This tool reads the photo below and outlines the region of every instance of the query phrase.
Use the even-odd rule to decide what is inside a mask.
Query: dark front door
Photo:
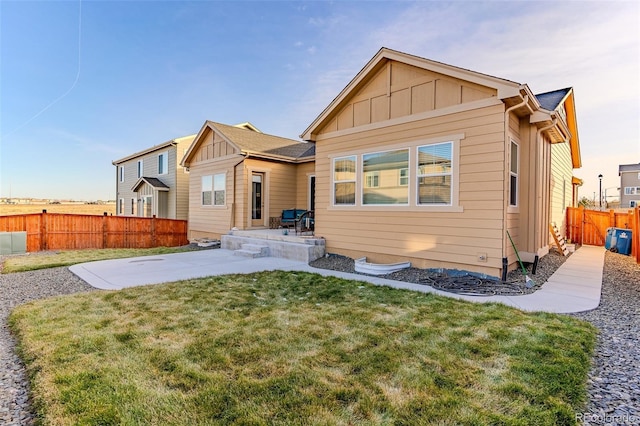
[[[263,197],[264,175],[263,173],[252,173],[252,226],[264,226],[263,209]]]

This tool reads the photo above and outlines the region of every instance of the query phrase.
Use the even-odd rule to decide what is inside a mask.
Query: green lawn
[[[43,424],[279,425],[392,424],[482,425],[487,424],[543,425],[576,424],[574,413],[583,411],[586,394],[586,380],[596,333],[591,325],[564,315],[529,314],[497,304],[473,304],[452,299],[305,273],[266,272],[253,274],[216,277],[128,289],[115,292],[94,292],[39,301],[18,307],[9,318],[31,378],[33,401]]]
[[[11,273],[65,266],[86,262],[111,259],[164,254],[175,253],[194,250],[190,248],[180,247],[156,247],[158,248],[136,249],[98,249],[68,250],[56,252],[38,252],[17,256],[13,256],[5,259],[2,269],[2,273]]]

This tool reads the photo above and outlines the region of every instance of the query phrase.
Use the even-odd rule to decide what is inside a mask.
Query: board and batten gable
[[[327,251],[358,258],[366,256],[370,262],[386,263],[410,260],[415,267],[461,268],[498,276],[502,264],[504,208],[505,138],[505,105],[498,100],[494,89],[409,66],[389,60],[367,80],[346,100],[335,117],[331,117],[317,132],[316,147],[316,235],[326,238]],[[405,205],[364,205],[361,201],[352,206],[338,206],[333,203],[332,177],[333,159],[355,155],[360,173],[356,175],[357,189],[362,187],[362,156],[392,149],[409,149],[409,202]],[[416,204],[416,153],[419,146],[453,142],[453,185],[454,201],[451,206],[422,206]],[[370,126],[378,121],[388,125]],[[362,198],[359,190],[356,198]]]
[[[209,128],[205,128],[199,138],[200,142],[198,149],[192,154],[189,166],[190,171],[189,190],[189,240],[205,237],[219,239],[221,235],[225,234],[234,226],[241,228],[245,222],[244,202],[236,195],[245,192],[246,180],[246,173],[242,164],[244,160],[239,148],[229,142]],[[202,198],[202,176],[213,176],[218,174],[225,174],[225,198],[224,205],[203,205]]]

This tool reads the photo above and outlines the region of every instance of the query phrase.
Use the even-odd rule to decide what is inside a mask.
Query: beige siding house
[[[549,222],[555,221],[562,227],[564,209],[573,203],[573,169],[581,166],[573,91],[566,88],[559,97],[546,94],[536,97],[526,85],[383,48],[369,62],[303,133],[302,139],[316,143],[315,167],[315,211],[315,234],[325,238],[327,251],[379,263],[411,261],[414,266],[454,268],[500,276],[504,268],[515,269],[517,259],[507,237],[508,230],[519,251],[531,257],[548,253]]]
[[[188,218],[189,204],[188,192],[189,188],[189,174],[180,164],[182,157],[196,135],[191,135],[168,141],[112,162],[116,169],[116,197],[117,203],[116,214],[126,216],[151,217],[165,218],[186,220]]]
[[[182,165],[190,171],[189,204],[189,239],[206,238],[219,238],[233,228],[241,229],[268,228],[270,217],[280,217],[282,210],[293,208],[309,209],[313,207],[310,196],[313,192],[314,160],[315,144],[264,134],[249,123],[233,126],[207,121],[196,136],[184,157]]]

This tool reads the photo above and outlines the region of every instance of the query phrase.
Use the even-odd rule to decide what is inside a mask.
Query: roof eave
[[[117,160],[113,160],[111,164],[116,165],[136,158],[150,153],[158,150],[166,148],[171,146],[175,146],[178,144],[175,140],[171,140],[166,142],[153,146],[142,151],[137,152],[126,157]]]
[[[299,137],[307,141],[315,141],[317,135],[316,131],[329,119],[331,115],[361,83],[366,77],[389,61],[393,60],[438,73],[465,80],[496,89],[500,99],[504,99],[519,96],[523,85],[518,83],[450,65],[382,47],[374,56],[356,75]]]

